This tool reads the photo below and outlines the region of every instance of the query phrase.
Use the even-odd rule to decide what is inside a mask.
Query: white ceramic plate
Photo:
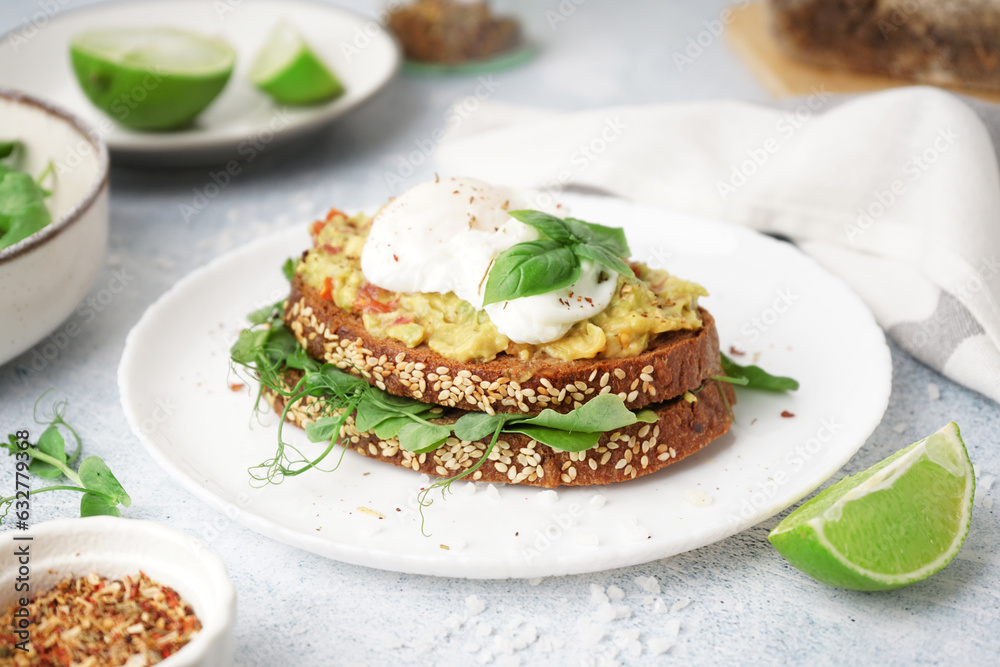
[[[401,62],[396,43],[375,21],[329,5],[301,0],[253,0],[208,2],[203,0],[147,0],[103,4],[55,14],[36,30],[15,30],[0,38],[0,70],[4,86],[31,93],[65,106],[99,128],[116,161],[164,166],[213,162],[229,159],[246,160],[262,150],[321,127],[370,98],[393,78]],[[74,35],[94,27],[167,25],[223,37],[238,51],[237,65],[225,89],[190,129],[168,132],[135,132],[116,124],[88,101],[75,79],[69,60],[68,44]],[[275,22],[284,17],[299,29],[321,57],[331,66],[345,84],[345,94],[328,103],[302,107],[279,107],[247,80],[250,64]]]
[[[129,335],[118,374],[124,410],[134,430],[156,461],[192,492],[264,535],[343,561],[411,573],[480,578],[535,577],[594,571],[650,561],[709,544],[764,520],[803,497],[834,473],[860,448],[882,417],[890,393],[891,363],[884,337],[869,311],[847,287],[793,247],[742,228],[609,199],[567,196],[565,200],[579,218],[624,225],[635,256],[704,284],[712,294],[702,302],[715,314],[723,347],[742,346],[768,370],[797,377],[802,388],[792,395],[740,391],[733,431],[681,463],[633,481],[602,487],[550,491],[518,486],[457,483],[455,493],[426,509],[428,537],[422,536],[414,496],[428,478],[348,452],[335,472],[311,472],[262,489],[251,488],[246,469],[274,455],[277,416],[252,423],[249,390],[234,392],[229,388],[228,351],[248,312],[286,296],[288,287],[279,269],[285,258],[297,255],[310,244],[305,225],[243,247],[190,274],[151,307]],[[286,437],[309,453],[317,448],[291,426]]]

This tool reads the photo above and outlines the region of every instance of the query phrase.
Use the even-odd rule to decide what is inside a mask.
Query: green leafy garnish
[[[0,160],[6,159],[21,149],[21,142],[17,140],[5,140],[0,142]]]
[[[418,454],[435,451],[453,437],[467,441],[478,441],[490,438],[486,451],[474,465],[454,477],[439,480],[423,490],[418,498],[421,512],[433,502],[427,498],[432,489],[447,490],[452,483],[475,472],[489,456],[501,433],[522,433],[555,449],[576,453],[596,446],[602,434],[640,422],[652,423],[658,419],[651,410],[629,411],[617,395],[603,394],[564,415],[548,408],[538,415],[465,413],[449,424],[444,408],[409,398],[392,395],[331,364],[324,364],[308,356],[281,319],[281,303],[250,314],[254,326],[241,332],[231,351],[234,372],[246,374],[286,400],[278,430],[278,447],[274,456],[249,470],[253,484],[280,483],[285,478],[319,467],[336,444],[344,444],[341,460],[348,444],[343,430],[351,414],[358,432],[373,431],[381,439],[397,438],[402,449]],[[328,444],[318,456],[309,457],[283,439],[283,430],[290,408],[309,397],[316,418],[304,427],[310,442]],[[284,382],[284,372],[290,368],[301,370],[302,376],[291,388]],[[329,471],[341,465],[339,460]]]
[[[774,391],[793,391],[799,389],[799,383],[794,378],[772,375],[756,365],[741,366],[724,354],[720,355],[725,376],[712,376],[717,380],[729,382],[752,389],[758,389]]]
[[[27,471],[40,477],[50,479],[64,477],[76,485],[56,485],[30,490],[30,496],[47,491],[66,490],[81,492],[80,517],[99,515],[122,516],[118,506],[129,507],[131,499],[100,456],[91,456],[84,459],[76,471],[72,468],[81,451],[81,441],[78,434],[63,418],[66,402],[59,401],[54,404],[52,417],[42,421],[35,414],[35,422],[46,426],[35,445],[10,433],[6,442],[0,442],[1,447],[20,460],[29,460]],[[19,496],[0,498],[0,523],[6,518],[9,508]],[[75,448],[72,454],[67,455],[63,429],[75,440]],[[39,398],[40,402],[48,392]]]
[[[0,163],[0,250],[8,247],[36,233],[52,221],[51,215],[44,201],[48,194],[29,174],[19,171]]]
[[[509,212],[512,217],[535,228],[544,237],[540,240],[518,243],[498,255],[490,269],[484,292],[484,305],[551,292],[572,285],[580,277],[582,260],[589,260],[609,270],[631,278],[635,275],[622,258],[631,255],[623,230],[571,218],[562,219],[547,213],[531,210],[518,210]]]

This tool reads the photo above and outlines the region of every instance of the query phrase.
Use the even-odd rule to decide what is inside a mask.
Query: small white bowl
[[[225,667],[232,665],[234,649],[233,629],[236,615],[236,594],[223,561],[197,539],[154,522],[101,516],[76,519],[60,519],[34,525],[25,531],[9,529],[0,534],[0,609],[6,609],[22,596],[15,589],[20,567],[16,550],[26,545],[29,551],[28,570],[31,597],[43,594],[64,578],[84,576],[92,572],[113,580],[141,571],[158,583],[172,588],[189,604],[203,627],[186,646],[160,663],[164,667]]]
[[[92,286],[103,263],[108,237],[108,152],[103,140],[95,131],[72,114],[36,98],[13,91],[0,89],[0,140],[21,139],[26,147],[24,170],[38,176],[51,160],[56,166],[53,194],[46,200],[53,221],[37,233],[0,251],[0,320],[4,325],[0,334],[0,365],[22,353],[50,333],[71,314]],[[74,335],[67,325],[67,339]]]

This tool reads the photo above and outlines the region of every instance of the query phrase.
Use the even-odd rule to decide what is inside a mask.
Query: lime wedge
[[[973,469],[956,423],[952,422],[937,432],[900,451],[865,471],[846,478],[817,495],[788,516],[771,531],[768,539],[792,565],[819,581],[836,587],[857,590],[886,590],[901,587],[923,579],[945,567],[959,551],[969,530],[975,486]]]
[[[82,89],[93,104],[123,125],[138,130],[167,130],[187,125],[217,97],[229,79],[235,62],[235,51],[223,40],[177,29],[124,27],[93,30],[77,35],[70,44],[72,66]]]
[[[292,105],[309,104],[331,99],[342,94],[344,88],[335,75],[314,52],[295,27],[284,20],[275,26],[251,66],[250,77],[254,84],[280,103]]]

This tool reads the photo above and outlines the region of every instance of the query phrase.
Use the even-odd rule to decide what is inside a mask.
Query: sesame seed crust
[[[366,379],[371,384],[390,393],[448,407],[488,412],[536,414],[547,408],[566,413],[595,396],[608,392],[621,396],[629,409],[637,409],[672,398],[700,385],[712,375],[722,374],[717,333],[713,317],[704,309],[698,309],[703,323],[702,329],[669,332],[658,336],[644,353],[634,357],[615,359],[587,359],[568,362],[554,359],[523,360],[504,354],[489,362],[474,361],[462,362],[444,357],[422,344],[412,349],[396,339],[375,338],[365,328],[360,317],[336,307],[296,276],[284,313],[284,321],[310,355]]]
[[[736,400],[730,384],[709,381],[693,403],[680,397],[652,406],[659,418],[655,424],[639,423],[603,435],[596,447],[582,452],[566,452],[555,450],[524,435],[503,433],[486,462],[467,479],[473,481],[513,483],[552,488],[562,485],[581,486],[626,481],[659,470],[692,454],[729,430],[732,421],[722,399],[723,392],[731,406]],[[470,468],[485,454],[489,439],[470,443],[453,437],[432,453],[416,454],[401,449],[396,438],[381,440],[372,432],[358,432],[350,416],[341,432],[351,450],[358,454],[437,477],[450,477]],[[310,407],[315,400],[308,396],[289,410],[286,421],[300,427],[316,418],[315,410]],[[264,387],[263,394],[268,403],[279,415],[283,411],[286,398]],[[438,422],[451,423],[463,413],[453,409]],[[286,381],[292,385],[300,376],[299,371],[287,371]]]

